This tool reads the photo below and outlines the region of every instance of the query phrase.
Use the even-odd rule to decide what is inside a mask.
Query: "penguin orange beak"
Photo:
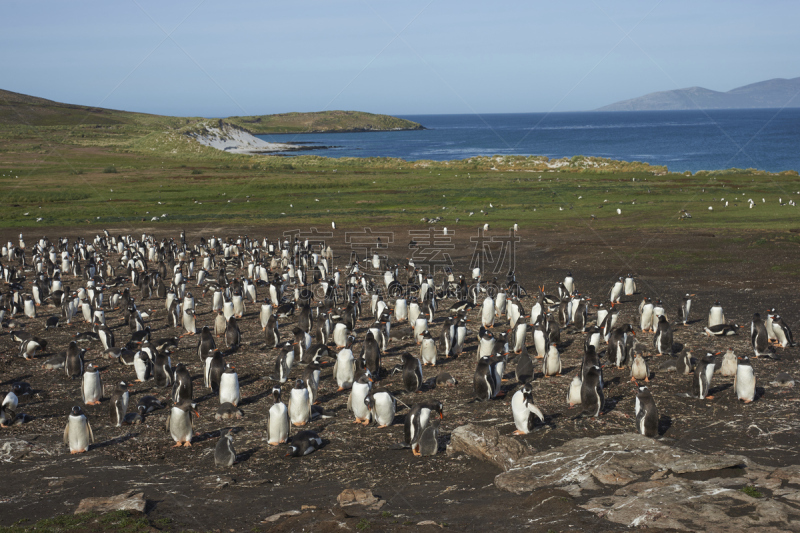
[[[199,412],[196,410],[194,411],[193,411],[195,415],[199,418],[200,416]]]
[[[742,360],[742,357],[737,357],[738,360]]]
[[[440,420],[444,419],[443,418],[443,413],[440,412]]]

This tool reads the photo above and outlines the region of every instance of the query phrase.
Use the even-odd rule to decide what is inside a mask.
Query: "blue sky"
[[[163,114],[215,116],[343,109],[395,114],[583,111],[650,92],[697,85],[721,91],[769,78],[800,76],[799,3],[788,1],[635,1],[627,2],[441,1],[189,1],[7,1],[3,1],[0,25],[0,88],[65,102]]]

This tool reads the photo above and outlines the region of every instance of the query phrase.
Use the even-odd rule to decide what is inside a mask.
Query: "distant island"
[[[131,124],[177,126],[205,122],[208,118],[198,117],[175,117],[149,114],[62,103],[0,89],[0,125],[63,126],[83,124],[120,125]],[[285,133],[312,133],[415,130],[425,129],[421,124],[392,116],[355,111],[335,111],[318,112],[228,117],[221,120],[252,134]]]
[[[693,87],[668,91],[655,92],[643,96],[614,103],[600,108],[595,111],[638,111],[671,110],[722,109],[743,109],[800,107],[800,77],[791,79],[777,78],[751,84],[724,92],[720,92],[700,87]]]

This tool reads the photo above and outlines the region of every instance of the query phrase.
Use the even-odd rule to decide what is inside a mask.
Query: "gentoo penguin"
[[[624,294],[627,296],[631,296],[635,294],[636,290],[636,285],[634,277],[629,273],[624,280]]]
[[[204,383],[206,387],[211,389],[212,393],[216,394],[219,392],[221,377],[225,369],[225,364],[221,354],[218,350],[214,350],[212,357],[206,357],[204,371]]]
[[[312,415],[311,403],[308,390],[301,379],[297,379],[294,386],[291,390],[288,405],[288,413],[291,424],[295,426],[303,426],[310,422]]]
[[[655,402],[649,390],[646,386],[641,386],[636,397],[635,408],[636,426],[639,433],[644,436],[654,438],[658,435],[658,426],[659,418]]]
[[[665,315],[661,315],[658,319],[658,324],[654,338],[654,348],[658,355],[666,354],[671,356],[673,353],[672,347],[673,343],[673,338],[672,329]]]
[[[497,293],[495,300],[495,316],[499,318],[506,316],[507,304],[507,294],[504,288],[500,288],[502,289]]]
[[[35,357],[37,351],[41,346],[39,342],[35,338],[31,337],[31,338],[25,340],[21,343],[20,350],[20,354],[24,359],[29,360]]]
[[[628,362],[629,351],[628,350],[628,337],[636,335],[633,328],[629,323],[619,328],[615,328],[610,335],[607,355],[609,362],[614,364],[618,368],[623,368]],[[598,349],[597,344],[594,348]]]
[[[494,301],[491,296],[487,296],[484,300],[482,305],[481,312],[481,323],[484,328],[494,328],[495,310],[495,306]]]
[[[489,356],[482,356],[477,363],[473,381],[475,397],[480,401],[485,401],[490,400],[496,396],[497,390],[497,382],[491,360]]]
[[[718,299],[714,305],[710,308],[708,318],[708,327],[710,328],[717,325],[722,324],[726,322],[723,310],[721,304]]]
[[[289,415],[287,407],[281,400],[281,388],[276,386],[272,388],[273,403],[268,412],[267,422],[268,432],[268,442],[270,445],[277,446],[287,441],[290,427]]]
[[[190,372],[183,363],[178,363],[174,372],[174,381],[172,389],[172,399],[174,403],[179,403],[185,399],[191,400],[193,397],[193,386]]]
[[[440,372],[435,379],[435,383],[436,387],[445,386],[450,387],[454,387],[459,383],[452,375],[447,372]]]
[[[79,349],[75,341],[71,341],[68,346],[66,355],[65,366],[65,372],[68,378],[75,379],[81,377],[84,371],[83,356],[84,350]]]
[[[229,402],[235,406],[237,406],[241,399],[238,375],[235,370],[235,367],[228,363],[220,378],[219,395],[220,403]]]
[[[406,416],[404,424],[404,442],[399,447],[411,447],[414,455],[420,455],[418,447],[420,437],[425,428],[429,425],[433,418],[438,416],[439,420],[443,419],[443,404],[439,401],[429,401],[415,404],[414,404]]]
[[[237,347],[241,344],[242,338],[238,325],[236,318],[232,315],[227,321],[225,333],[226,346],[229,348],[233,347]]]
[[[584,345],[584,350],[587,350],[589,346],[594,347],[595,351],[599,352],[601,348],[601,342],[603,338],[602,330],[596,326],[592,326],[586,330],[587,336]],[[620,341],[624,341],[625,339],[624,333],[621,328],[616,328],[609,337],[609,354],[616,358],[615,349],[618,340],[613,338],[614,332],[620,331],[616,334],[621,337]]]
[[[541,411],[534,403],[532,391],[532,385],[527,383],[513,395],[511,405],[512,415],[517,429],[512,433],[515,435],[521,435],[530,433],[533,430],[536,418],[544,423],[544,417]]]
[[[407,392],[414,392],[419,391],[423,384],[422,365],[420,361],[408,352],[402,354],[402,378]]]
[[[773,327],[773,319],[776,315],[776,311],[775,308],[770,308],[772,309],[767,310],[766,319],[764,319],[764,323],[766,328],[770,343],[776,343],[778,340],[775,334],[775,330]]]
[[[649,368],[647,363],[644,359],[641,354],[636,354],[631,365],[631,381],[642,380],[649,383]]]
[[[321,365],[317,362],[313,362],[306,365],[302,375],[302,378],[305,383],[308,390],[309,390],[310,399],[312,405],[318,403],[318,391],[321,372]]]
[[[160,352],[156,351],[153,367],[153,372],[156,386],[161,387],[170,387],[174,381],[172,372],[170,355],[168,351]]]
[[[737,372],[738,363],[738,359],[733,350],[734,349],[729,348],[723,356],[719,371],[722,376],[729,377],[735,377]]]
[[[74,406],[71,411],[64,433],[63,440],[64,444],[68,445],[71,454],[83,453],[88,451],[89,444],[94,442],[94,438],[91,426],[86,416],[79,406]]]
[[[370,411],[372,418],[377,425],[379,429],[392,425],[396,411],[396,400],[388,389],[382,387],[375,389],[371,389],[365,400],[365,404]]]
[[[706,326],[704,329],[705,334],[708,336],[729,336],[736,335],[738,330],[741,327],[736,324],[720,324],[710,327]]]
[[[609,299],[612,303],[620,303],[623,290],[624,280],[621,276],[615,283],[610,292]]]
[[[569,404],[569,408],[572,409],[575,405],[579,405],[581,402],[581,396],[582,382],[580,374],[576,374],[573,378],[568,389],[567,396],[567,403]]]
[[[260,323],[263,331],[265,331],[269,322],[270,318],[273,314],[273,307],[270,300],[267,297],[262,304],[259,315]]]
[[[368,331],[362,344],[362,354],[361,356],[365,365],[376,378],[380,379],[381,357],[381,352],[379,344],[372,331]]]
[[[217,409],[215,416],[215,420],[232,419],[239,419],[243,418],[244,414],[241,410],[234,406],[230,403],[227,402],[220,405]]]
[[[653,312],[654,305],[649,297],[648,297],[643,300],[643,304],[640,308],[640,327],[641,331],[646,332],[652,332]]]
[[[372,380],[368,375],[364,374],[352,385],[347,404],[348,410],[353,413],[355,418],[354,423],[360,423],[367,426],[371,421],[371,412],[365,400],[371,391]]]
[[[527,383],[535,378],[535,373],[532,361],[526,349],[525,349],[517,356],[516,360],[515,377],[519,383]]]
[[[599,416],[604,406],[604,400],[603,389],[601,385],[601,379],[600,368],[597,366],[592,366],[587,371],[583,379],[581,387],[581,403],[588,413],[588,416],[595,417]]]
[[[214,328],[214,333],[217,337],[221,337],[225,334],[225,330],[227,326],[227,320],[225,316],[222,311],[218,311],[215,317]]]
[[[569,295],[572,295],[575,291],[575,287],[574,278],[571,272],[569,270],[564,280],[563,284]]]
[[[477,358],[486,355],[491,355],[494,353],[495,349],[496,340],[492,332],[481,328],[477,353]]]
[[[736,372],[734,382],[734,387],[738,399],[748,403],[752,402],[755,398],[756,380],[753,369],[748,356],[743,356],[739,361]]]
[[[288,382],[289,374],[293,366],[294,354],[292,343],[288,342],[283,346],[281,351],[277,357],[275,363],[275,374],[270,378],[282,383]]]
[[[440,419],[434,419],[421,433],[417,446],[417,455],[422,456],[434,456],[438,451],[438,438],[439,428],[441,421]]]
[[[120,427],[124,420],[128,409],[130,394],[127,389],[127,385],[124,381],[117,384],[111,396],[109,404],[109,411],[111,423],[116,427]]]
[[[770,386],[788,388],[794,387],[796,381],[789,374],[784,372],[779,372],[776,376],[774,380],[770,382]]]
[[[466,325],[466,319],[463,315],[459,315],[455,320],[454,327],[454,334],[451,352],[450,356],[458,356],[462,354],[467,332]]]
[[[692,298],[696,295],[687,293],[683,298],[680,306],[678,310],[678,318],[684,326],[688,325],[689,316],[691,308]]]
[[[540,359],[545,357],[549,350],[550,341],[546,329],[546,324],[544,319],[544,315],[540,315],[534,328],[533,335],[534,345],[536,352],[536,358]]]
[[[18,395],[12,391],[7,393],[0,406],[0,427],[8,427],[14,424],[17,418],[15,411],[18,405]]]
[[[147,414],[153,411],[163,408],[165,406],[157,398],[151,395],[146,395],[139,398],[137,405],[137,410],[144,414]]]
[[[221,431],[221,436],[216,445],[214,455],[215,465],[219,467],[231,467],[236,461],[236,453],[233,444],[233,434],[232,429]]]
[[[323,443],[322,439],[313,431],[305,430],[298,433],[291,438],[291,443],[285,456],[301,457],[314,452],[315,450],[320,449]]]
[[[198,342],[197,348],[197,352],[199,360],[204,363],[210,352],[216,349],[216,343],[209,327],[208,326],[204,326],[201,331]]]
[[[415,341],[417,345],[421,344],[424,332],[428,330],[428,322],[427,313],[421,313],[414,323],[413,332],[413,336]]]
[[[395,319],[397,323],[402,323],[408,320],[409,314],[408,301],[404,298],[399,298],[395,300],[394,313]]]
[[[652,322],[651,330],[656,331],[660,317],[665,316],[665,309],[661,300],[657,299],[653,305]]]
[[[751,325],[751,345],[754,351],[754,355],[756,358],[762,355],[769,355],[768,348],[769,342],[765,325],[759,313],[754,313]]]
[[[336,380],[338,387],[337,392],[350,388],[355,380],[355,359],[351,347],[355,337],[349,336],[345,342],[346,346],[341,349],[337,354],[336,361],[334,365],[333,374]]]
[[[274,314],[269,317],[265,331],[265,338],[266,344],[268,348],[277,348],[280,343],[280,336],[277,319]]]
[[[427,329],[423,334],[422,341],[420,347],[420,358],[423,365],[428,366],[426,365],[436,366],[437,356],[437,351],[436,342],[429,331]]]
[[[140,382],[144,382],[152,378],[153,363],[145,352],[140,351],[135,354],[133,364],[136,375],[135,381]]]
[[[82,395],[82,399],[85,405],[100,405],[103,393],[103,387],[99,369],[90,363],[87,366],[83,376],[81,391]]]
[[[193,308],[187,308],[183,310],[183,325],[187,335],[195,335],[197,330],[196,329],[196,319],[195,312]]]
[[[542,363],[542,369],[544,377],[557,376],[561,375],[562,366],[560,356],[557,347],[551,344],[545,357]]]
[[[780,315],[772,315],[772,328],[775,334],[779,346],[785,348],[788,346],[796,346],[793,340],[792,332],[788,326],[783,320]]]
[[[347,340],[350,334],[346,324],[343,322],[337,322],[334,327],[333,334],[333,339],[337,349],[344,348],[347,344]]]
[[[710,385],[715,366],[714,354],[708,353],[704,358],[699,361],[696,367],[692,381],[692,397],[700,399],[713,399],[713,396],[709,396]]]
[[[178,447],[183,446],[190,447],[193,433],[193,425],[192,414],[196,415],[199,419],[199,414],[195,409],[195,405],[187,399],[179,404],[173,405],[166,419],[166,429],[176,443],[173,447]]]

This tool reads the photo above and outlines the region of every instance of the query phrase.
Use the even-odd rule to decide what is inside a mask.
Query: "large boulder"
[[[576,439],[557,447],[515,461],[512,467],[495,477],[495,486],[503,490],[518,493],[527,492],[548,486],[561,487],[581,485],[593,478],[605,485],[624,485],[650,476],[660,471],[668,471],[676,474],[716,470],[747,464],[747,458],[730,455],[707,455],[690,452],[670,447],[650,438],[631,433],[625,434]]]
[[[503,436],[494,428],[468,424],[452,430],[450,442],[447,448],[448,455],[460,452],[494,464],[505,471],[516,466],[520,458],[535,452],[519,441],[511,437]]]
[[[100,513],[105,513],[115,511],[130,511],[144,513],[146,505],[146,501],[143,492],[130,491],[120,495],[109,497],[104,497],[88,498],[81,500],[75,514],[91,512]]]

